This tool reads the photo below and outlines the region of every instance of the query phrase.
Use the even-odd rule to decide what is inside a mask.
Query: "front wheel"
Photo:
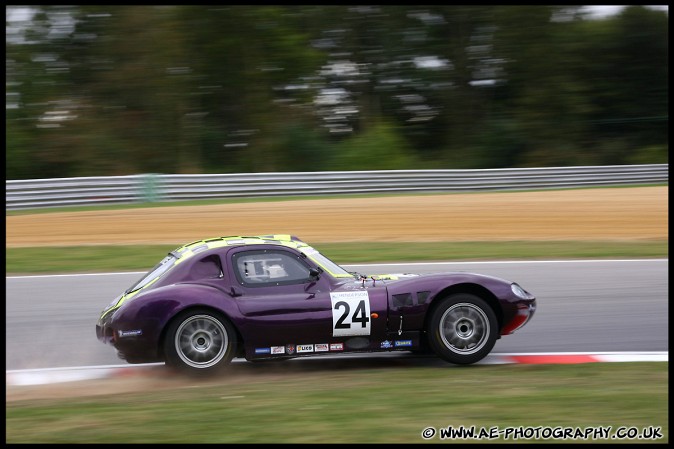
[[[219,314],[206,310],[191,310],[183,313],[171,322],[167,330],[164,342],[164,349],[167,364],[180,370],[192,374],[209,374],[219,371],[230,363],[236,351],[237,342],[235,329],[229,321]]]
[[[491,307],[481,298],[473,294],[459,293],[445,298],[433,312],[428,325],[428,339],[431,347],[438,356],[451,363],[458,364],[472,364],[482,359],[493,349],[498,335],[498,326],[496,316]]]

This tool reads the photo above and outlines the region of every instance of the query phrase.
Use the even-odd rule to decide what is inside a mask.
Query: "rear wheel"
[[[183,313],[174,319],[168,327],[164,344],[164,349],[167,364],[187,373],[198,374],[210,374],[221,370],[230,363],[237,349],[236,331],[231,323],[221,315],[208,310],[191,310]]]
[[[461,364],[472,364],[484,358],[492,350],[498,335],[498,326],[496,316],[491,307],[481,298],[473,294],[461,293],[446,297],[433,312],[428,327],[428,338],[430,346],[437,355],[450,363]]]

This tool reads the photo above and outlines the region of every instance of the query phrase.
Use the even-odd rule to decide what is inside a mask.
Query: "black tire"
[[[473,294],[459,293],[450,296],[442,300],[438,307],[434,309],[430,318],[427,331],[429,344],[435,353],[443,359],[451,363],[464,365],[478,362],[491,352],[498,336],[498,323],[493,309],[481,298]]]
[[[237,335],[233,326],[226,318],[219,314],[209,310],[194,309],[181,313],[169,324],[164,341],[164,350],[167,365],[189,374],[209,375],[220,371],[230,363],[237,350]]]

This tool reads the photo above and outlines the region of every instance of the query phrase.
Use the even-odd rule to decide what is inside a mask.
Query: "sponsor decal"
[[[272,346],[271,349],[271,354],[285,354],[285,347],[283,346]]]
[[[255,348],[255,354],[269,354],[271,351],[272,350],[268,347],[264,348]]]
[[[119,335],[117,336],[121,338],[123,337],[138,336],[142,335],[142,330],[131,330],[125,331],[119,330],[117,334]]]
[[[329,345],[327,344],[316,344],[315,347],[315,352],[324,352],[329,350]]]
[[[332,351],[343,351],[344,348],[343,343],[331,343],[329,348],[331,352]]]
[[[380,346],[383,350],[384,349],[392,348],[393,346],[392,342],[388,340],[382,341]]]
[[[297,353],[301,353],[314,352],[314,345],[312,344],[308,345],[298,345],[297,348]]]
[[[411,347],[412,345],[412,340],[396,340],[395,343],[395,347]]]
[[[291,355],[295,353],[296,348],[294,344],[287,344],[286,347],[286,353],[289,355]]]

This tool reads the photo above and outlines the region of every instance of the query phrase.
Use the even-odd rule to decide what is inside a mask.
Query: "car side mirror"
[[[318,280],[320,276],[320,271],[314,268],[310,268],[309,272],[311,280]]]

